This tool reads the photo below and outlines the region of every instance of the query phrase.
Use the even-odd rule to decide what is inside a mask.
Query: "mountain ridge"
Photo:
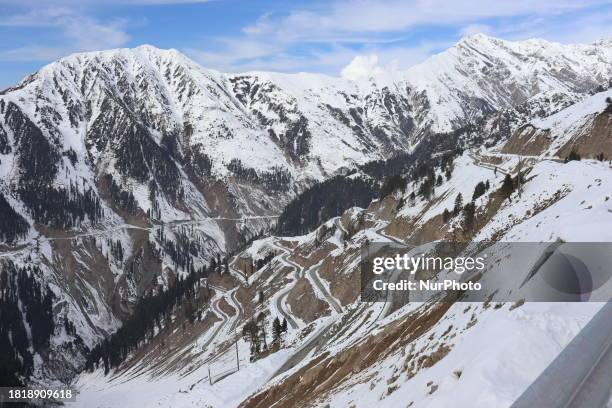
[[[553,113],[609,85],[612,72],[609,41],[592,56],[583,58],[580,52],[568,66],[560,49],[534,56],[528,46],[516,56],[501,51],[496,44],[486,56],[463,46],[427,62],[440,67],[420,79],[430,85],[421,89],[406,78],[378,85],[375,79],[364,84],[316,74],[226,74],[203,68],[176,51],[159,51],[151,46],[72,55],[48,66],[0,94],[0,188],[3,216],[14,220],[16,213],[24,219],[9,226],[10,234],[1,234],[11,260],[18,266],[41,265],[36,279],[53,290],[58,306],[55,317],[58,328],[65,321],[75,322],[75,328],[58,329],[58,340],[47,356],[56,372],[35,372],[34,379],[68,378],[82,367],[85,352],[117,328],[142,296],[167,289],[181,277],[224,263],[222,258],[273,226],[275,218],[288,202],[310,186],[363,164],[410,152],[432,139],[454,131],[460,147],[496,143],[524,122]],[[504,84],[511,80],[517,83],[513,97],[504,96]],[[552,66],[534,73],[529,64],[533,62]],[[80,337],[74,361],[65,357]],[[480,36],[469,41],[492,41]],[[519,60],[525,67],[514,69]]]

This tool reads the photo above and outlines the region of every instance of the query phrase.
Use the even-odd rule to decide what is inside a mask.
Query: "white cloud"
[[[326,3],[326,6],[317,6],[310,9],[297,9],[283,15],[265,14],[255,23],[244,28],[243,32],[248,35],[266,35],[291,41],[310,42],[336,38],[340,41],[345,41],[354,35],[363,37],[365,33],[377,35],[402,31],[417,26],[432,24],[439,25],[460,24],[477,24],[480,19],[518,16],[532,14],[554,15],[584,9],[593,5],[609,3],[609,0],[586,0],[579,2],[572,0],[542,0],[538,1],[526,0],[504,1],[476,0],[467,0],[450,2],[445,0],[422,0],[348,1],[344,0]]]
[[[337,75],[353,76],[368,75],[393,66],[404,69],[421,61],[433,53],[449,46],[461,36],[481,32],[509,39],[537,37],[566,42],[592,40],[600,32],[602,37],[611,34],[610,18],[597,15],[596,9],[588,16],[589,8],[611,0],[543,0],[539,1],[525,0],[494,2],[487,0],[459,0],[452,2],[437,0],[393,0],[367,1],[332,0],[293,7],[289,2],[284,12],[265,13],[235,35],[203,39],[203,47],[193,46],[183,50],[203,65],[225,71],[266,70],[292,71],[314,71]],[[0,52],[0,59],[49,60],[74,52],[121,47],[129,42],[128,21],[93,18],[96,0],[51,0],[42,8],[37,0],[24,0],[21,14],[0,16],[0,25],[43,27],[56,27],[60,37],[53,42],[43,40]],[[420,43],[412,35],[420,31],[436,29],[441,26],[449,27],[451,32],[431,43]],[[586,10],[583,24],[572,24],[572,29],[555,21],[556,17],[577,14]],[[199,0],[126,0],[133,4],[191,3]],[[0,0],[0,5],[8,4],[8,0]],[[119,0],[108,0],[113,5]],[[442,29],[436,33],[450,32]]]
[[[252,69],[309,70],[355,77],[374,72],[379,68],[394,65],[403,69],[420,62],[433,53],[449,46],[462,36],[478,33],[500,35],[504,38],[515,38],[533,32],[532,27],[520,27],[523,23],[540,20],[535,26],[542,32],[544,27],[548,28],[546,39],[564,38],[563,30],[556,29],[559,23],[554,21],[557,16],[568,16],[611,1],[607,0],[587,0],[580,2],[572,0],[521,0],[498,2],[487,0],[461,0],[453,2],[438,0],[407,0],[357,1],[339,0],[300,6],[285,12],[265,13],[254,22],[243,27],[240,35],[224,39],[218,39],[212,47],[209,40],[204,50],[190,49],[188,53],[197,57],[203,65],[225,70],[239,71]],[[455,32],[431,44],[417,43],[410,39],[413,29],[430,29],[442,25],[454,28]],[[595,29],[584,28],[578,31],[590,36]],[[373,65],[372,55],[379,60]],[[489,19],[498,19],[496,24],[491,23]],[[508,21],[507,28],[500,21]]]
[[[30,46],[26,46],[0,51],[0,61],[46,61],[53,60],[70,53],[65,48],[57,47],[49,47],[32,45]]]
[[[103,23],[87,17],[73,17],[61,20],[61,26],[63,33],[71,42],[76,50],[83,51],[88,51],[120,47],[128,42],[130,37],[124,29],[127,24],[127,20],[113,20],[109,22]]]
[[[377,55],[358,55],[353,58],[349,64],[342,69],[341,74],[343,77],[354,81],[365,79],[382,74],[384,72],[383,68],[378,65],[379,60]]]
[[[48,27],[57,26],[59,19],[70,16],[74,16],[74,12],[71,8],[63,7],[47,7],[43,8],[36,8],[28,10],[23,13],[19,13],[0,17],[0,26],[27,27]]]
[[[484,24],[471,24],[469,25],[464,27],[460,30],[460,34],[463,38],[463,36],[468,36],[481,33],[484,34],[489,34],[493,31],[491,26]]]
[[[57,59],[71,53],[116,48],[124,45],[131,39],[126,30],[129,21],[124,19],[115,19],[103,22],[93,18],[77,14],[73,10],[65,8],[36,9],[26,13],[8,16],[0,20],[0,26],[31,27],[51,27],[57,29],[60,35],[61,39],[55,43],[44,44],[44,40],[34,44],[28,44],[18,47],[0,51],[0,59],[6,61],[47,61]]]
[[[577,15],[556,24],[547,24],[545,18],[538,16],[525,19],[519,23],[495,30],[493,34],[512,40],[521,40],[531,38],[539,38],[564,43],[590,43],[596,40],[612,38],[612,16],[608,13],[587,13],[583,15]]]

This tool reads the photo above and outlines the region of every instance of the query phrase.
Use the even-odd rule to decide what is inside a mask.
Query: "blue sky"
[[[343,68],[352,61],[364,61],[368,64],[406,68],[451,45],[464,35],[479,32],[506,39],[542,38],[565,43],[586,42],[612,37],[612,2],[596,0],[520,0],[508,1],[494,0],[338,1],[254,1],[223,0],[205,1],[175,0],[45,0],[0,0],[0,89],[13,84],[47,63],[75,52],[134,46],[147,43],[162,48],[177,48],[206,67],[227,71],[270,70],[286,72],[309,71],[340,75]]]

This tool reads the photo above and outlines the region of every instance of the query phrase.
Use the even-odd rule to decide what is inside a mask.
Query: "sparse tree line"
[[[17,267],[12,261],[2,263],[0,273],[0,383],[4,386],[17,386],[25,384],[32,373],[34,363],[33,354],[43,352],[49,347],[49,342],[55,331],[55,325],[53,315],[53,293],[47,286],[43,286],[35,277],[43,274],[37,266]],[[71,333],[76,334],[74,329]]]
[[[29,224],[24,218],[13,209],[3,195],[0,192],[0,242],[4,242],[10,244],[19,239],[25,238],[29,230]]]
[[[429,156],[418,159],[411,170],[405,178],[398,174],[394,174],[386,177],[383,183],[379,196],[381,199],[397,191],[405,193],[410,181],[410,183],[413,187],[409,197],[410,205],[414,205],[416,201],[417,196],[425,200],[429,200],[435,193],[436,187],[442,186],[443,180],[442,173],[447,180],[450,180],[454,167],[454,158],[462,154],[461,148],[446,152],[445,154],[433,157]],[[403,197],[400,202],[400,207],[404,205]],[[440,174],[436,175],[438,169]],[[414,186],[418,185],[418,189]]]
[[[133,194],[130,190],[130,192],[120,189],[122,188],[118,185],[110,174],[107,174],[102,177],[102,181],[106,186],[109,192],[110,196],[113,201],[117,206],[125,211],[129,214],[134,215],[138,213],[139,207]]]
[[[272,337],[272,341],[269,345],[267,340],[268,332],[266,328],[268,322],[265,313],[261,312],[254,318],[245,323],[242,329],[242,333],[244,340],[250,343],[251,361],[257,360],[263,352],[267,351],[272,344],[279,344],[282,338],[282,335],[288,331],[286,318],[281,322],[277,316],[273,321],[270,330]]]
[[[204,267],[197,273],[192,271],[184,278],[180,275],[169,285],[167,290],[161,290],[156,293],[150,292],[139,300],[135,306],[132,314],[116,332],[93,348],[87,357],[85,368],[90,371],[103,366],[106,375],[111,368],[116,368],[134,351],[154,338],[155,334],[170,324],[179,308],[183,307],[184,317],[193,324],[196,319],[201,305],[207,304],[211,298],[208,291],[202,292],[200,286],[200,279],[208,276],[215,269]]]
[[[228,170],[232,172],[239,180],[245,181],[262,185],[273,191],[286,191],[289,189],[291,180],[291,174],[286,170],[280,167],[274,167],[269,171],[258,173],[255,169],[244,166],[239,159],[232,159],[227,166]]]
[[[104,217],[103,209],[99,198],[91,187],[81,187],[71,181],[68,188],[61,187],[57,188],[50,185],[28,186],[21,185],[17,191],[20,197],[28,209],[33,219],[38,223],[57,229],[68,229],[79,226],[87,219],[94,224]]]
[[[473,192],[471,201],[465,204],[463,202],[463,197],[461,193],[458,193],[455,199],[453,210],[445,209],[442,215],[442,222],[445,224],[453,218],[462,214],[463,216],[462,228],[467,233],[473,232],[476,225],[476,206],[475,201],[486,193],[490,188],[490,183],[487,179],[476,184]],[[514,191],[518,188],[519,182],[519,177],[521,177],[521,182],[524,182],[522,173],[513,178],[507,173],[499,189],[499,193],[503,199],[509,199]]]
[[[266,255],[262,258],[258,259],[253,262],[252,260],[248,263],[245,262],[243,265],[243,272],[246,277],[253,274],[258,271],[266,265],[277,255],[277,251],[271,251]]]

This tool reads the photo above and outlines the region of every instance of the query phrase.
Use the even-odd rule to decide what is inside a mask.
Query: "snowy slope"
[[[501,151],[515,153],[520,153],[529,155],[538,153],[548,156],[558,156],[565,159],[572,149],[584,157],[594,157],[602,153],[606,159],[610,157],[610,137],[609,124],[611,112],[607,102],[612,96],[612,91],[608,89],[585,98],[553,114],[542,117],[535,117],[527,124],[519,128],[509,139],[501,144]]]
[[[593,85],[606,84],[611,72],[612,41],[604,40],[592,45],[565,45],[539,40],[529,40],[521,42],[510,42],[477,34],[465,38],[453,47],[409,69],[406,73],[407,81],[415,86],[416,90],[424,90],[432,106],[430,117],[436,130],[448,131],[456,127],[456,121],[484,111],[499,110],[505,107],[523,102],[537,94],[553,92],[566,93],[581,92]]]
[[[130,372],[119,371],[115,377],[104,377],[98,372],[81,376],[76,384],[83,392],[76,404],[80,406],[110,406],[129,389],[141,390],[147,404],[165,406],[258,407],[276,405],[383,407],[409,406],[416,407],[473,406],[477,407],[508,406],[518,397],[601,307],[599,303],[531,303],[493,302],[455,303],[451,305],[412,303],[403,306],[361,302],[355,288],[351,298],[344,296],[342,287],[359,278],[359,249],[365,240],[387,242],[394,223],[411,222],[401,238],[409,242],[438,218],[445,208],[452,208],[454,197],[460,192],[468,202],[476,182],[488,180],[493,187],[475,202],[482,220],[472,239],[506,242],[550,242],[555,240],[601,242],[610,241],[612,171],[609,164],[591,160],[575,161],[565,164],[540,157],[523,166],[528,175],[519,199],[517,191],[507,200],[497,202],[496,194],[506,172],[516,172],[516,160],[492,151],[483,150],[456,157],[451,178],[443,181],[430,202],[419,197],[414,205],[408,205],[410,190],[371,204],[368,209],[351,209],[341,217],[330,220],[312,233],[295,238],[270,237],[256,241],[239,256],[259,259],[273,247],[284,248],[264,267],[253,275],[244,306],[255,304],[254,315],[264,310],[272,317],[281,315],[275,294],[301,291],[292,276],[313,271],[324,283],[325,293],[300,293],[302,303],[313,306],[320,300],[327,302],[330,296],[343,302],[342,314],[329,313],[310,322],[304,319],[310,311],[292,309],[285,301],[279,306],[301,323],[297,329],[291,329],[281,349],[255,362],[241,362],[241,371],[209,385],[205,363],[197,371],[164,377],[131,376]],[[462,225],[460,215],[445,225],[434,224],[449,236]],[[508,272],[508,264],[502,262],[485,274],[489,279]],[[503,160],[497,172],[478,158],[495,156]],[[529,270],[515,264],[510,268],[519,285]],[[239,340],[240,356],[248,355],[248,345]],[[256,295],[258,290],[264,290],[266,300],[259,306]],[[395,207],[404,202],[400,211],[388,212],[384,207]],[[231,334],[225,334],[219,341],[232,342]],[[493,213],[486,215],[479,212],[493,207]],[[232,358],[226,358],[226,367],[234,365]],[[142,404],[140,397],[129,404]],[[225,367],[212,366],[221,372]]]
[[[3,256],[22,266],[32,262],[40,264],[45,276],[38,277],[56,293],[58,326],[66,319],[76,322],[78,335],[88,347],[116,329],[141,295],[189,271],[178,265],[175,248],[180,242],[188,248],[189,266],[199,268],[216,255],[227,253],[255,234],[270,227],[286,203],[300,191],[347,168],[411,150],[433,133],[455,131],[484,119],[487,131],[498,131],[491,122],[506,114],[513,119],[501,121],[512,130],[526,117],[546,116],[607,86],[612,75],[610,40],[590,45],[562,45],[536,40],[514,43],[476,35],[406,71],[356,82],[318,74],[283,74],[260,72],[228,74],[206,69],[175,50],[160,50],[150,46],[77,54],[56,61],[0,93],[0,192],[15,214],[23,216],[28,230],[2,243]],[[327,222],[320,231],[298,242],[287,239],[274,244],[285,245],[264,280],[274,285],[269,290],[271,310],[293,314],[298,327],[314,324],[354,301],[349,275],[356,262],[356,246],[346,245],[347,228],[363,231],[354,238],[382,237],[385,219],[364,220],[370,227],[347,225],[353,215]],[[429,206],[421,202],[411,209],[399,209],[403,218],[422,213],[419,227],[451,205],[457,191],[469,197],[473,184],[492,171],[478,166],[473,172],[458,172],[435,193],[444,198]],[[68,341],[76,340],[59,330],[55,339],[52,361],[63,360],[56,372],[37,371],[37,382],[70,378],[82,362],[81,355],[66,363]],[[292,267],[320,242],[327,243],[320,255],[346,256],[341,284],[330,279],[331,264],[320,259],[308,268]],[[97,209],[82,215],[84,193]],[[466,155],[456,163],[460,169],[471,165]],[[123,257],[111,254],[120,241]],[[498,183],[502,174],[488,176],[491,183]],[[466,138],[478,143],[477,135],[467,131]],[[316,308],[302,308],[304,300],[312,301]],[[282,269],[298,276],[296,280],[280,273]],[[293,257],[293,249],[301,245],[301,253]]]

